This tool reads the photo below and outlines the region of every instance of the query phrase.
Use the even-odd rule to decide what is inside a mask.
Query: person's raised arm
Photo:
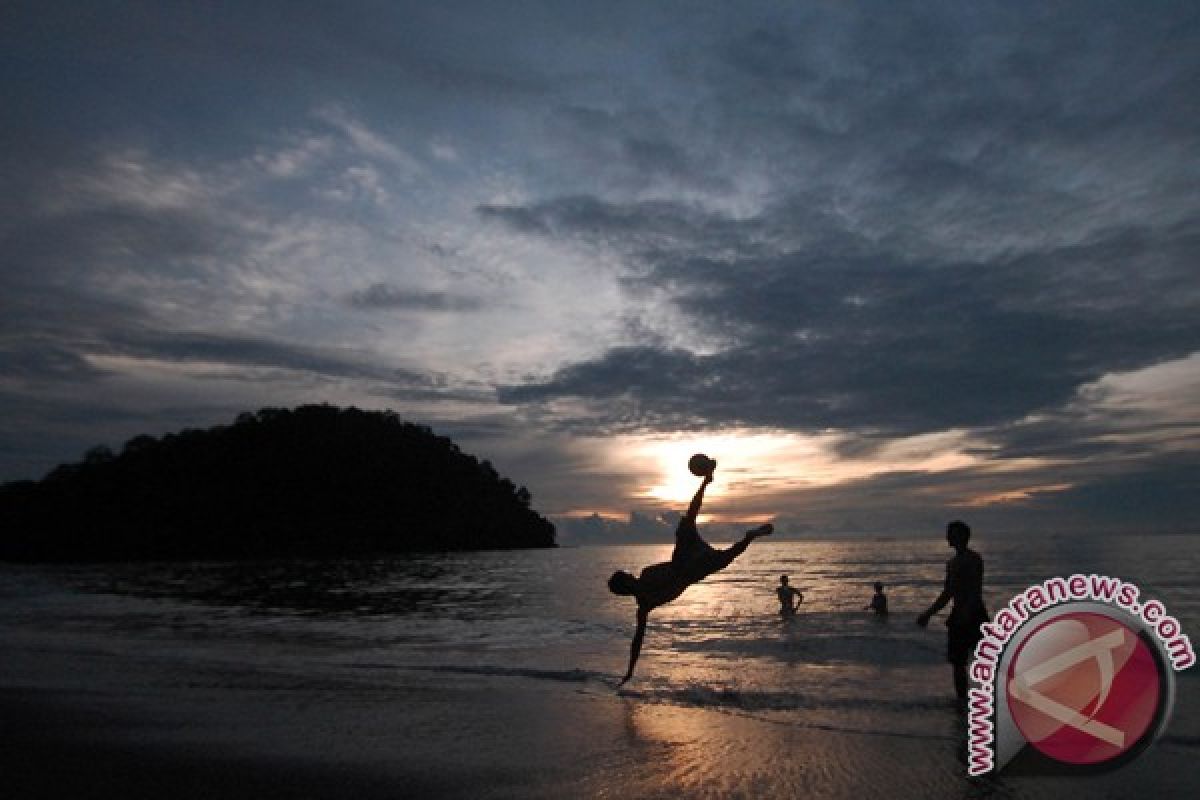
[[[695,494],[687,511],[685,518],[694,524],[697,518],[702,505],[706,488],[713,481],[713,473],[709,472],[703,479],[701,485]]]
[[[648,612],[639,607],[637,614],[637,627],[631,645],[630,657],[628,667],[626,673],[618,685],[623,685],[631,678],[640,653],[647,622]]]

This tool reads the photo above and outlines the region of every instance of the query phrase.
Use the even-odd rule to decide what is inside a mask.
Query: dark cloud
[[[684,118],[672,115],[664,104],[650,104],[645,106],[601,108],[567,104],[552,110],[547,124],[551,151],[576,168],[589,169],[594,177],[586,182],[589,187],[604,186],[628,192],[642,192],[666,185],[703,193],[729,192],[734,188],[729,176],[714,167],[714,145]]]
[[[648,543],[667,545],[672,542],[675,528],[678,523],[678,513],[666,515],[650,514],[633,511],[624,519],[612,519],[595,513],[583,516],[561,517],[554,519],[561,544],[571,545]],[[719,534],[714,528],[706,531],[707,535]]]
[[[380,364],[362,354],[329,348],[310,347],[263,338],[196,332],[128,329],[111,333],[103,345],[108,353],[181,362],[200,362],[228,365],[275,368],[298,371],[331,377],[373,380],[425,387],[437,385],[439,379],[434,375]]]
[[[128,275],[152,276],[162,285],[172,280],[195,286],[199,277],[215,283],[220,276],[197,274],[204,265],[223,258],[236,263],[236,255],[253,239],[217,217],[200,203],[190,207],[140,207],[135,197],[110,196],[95,198],[76,197],[88,191],[82,187],[65,187],[53,198],[56,202],[84,204],[89,207],[39,213],[27,208],[6,220],[0,231],[0,288],[9,296],[0,300],[5,305],[31,305],[28,298],[53,292],[66,295],[88,293],[103,305],[124,302],[137,305],[143,298],[127,299],[112,291],[106,283]],[[58,303],[49,302],[35,310],[32,321],[43,323],[56,315]]]
[[[58,3],[15,3],[10,11],[3,41],[9,66],[21,80],[14,89],[27,118],[35,114],[83,117],[87,125],[116,124],[120,111],[140,121],[149,109],[160,114],[159,126],[192,121],[207,128],[206,111],[235,124],[238,109],[257,104],[261,113],[271,113],[323,90],[332,95],[350,85],[360,97],[387,93],[398,101],[410,101],[412,92],[447,93],[494,99],[544,93],[552,83],[546,71],[522,58],[493,31],[518,23],[465,7],[437,8],[421,3],[402,3],[347,13],[318,4],[267,2],[210,15],[188,8],[124,0],[90,4],[86,10]],[[36,85],[52,85],[81,106],[78,110],[48,107],[31,96]],[[181,92],[190,96],[192,108],[177,102]],[[104,97],[89,97],[88,89],[104,89]],[[85,120],[90,110],[98,120]]]
[[[1190,454],[1157,460],[1117,474],[1097,477],[1039,502],[1049,513],[1074,516],[1078,522],[1101,530],[1188,533],[1197,531],[1196,498],[1200,493],[1200,458]]]
[[[528,206],[481,205],[476,210],[483,218],[500,221],[516,230],[527,233],[581,237],[605,243],[620,243],[627,247],[636,242],[645,246],[672,241],[691,244],[717,233],[706,229],[710,225],[719,225],[720,221],[697,209],[692,209],[671,201],[651,201],[620,203],[609,202],[590,195],[578,195],[549,200]]]
[[[802,250],[771,252],[760,234],[780,226],[786,208],[743,223],[718,218],[698,240],[726,256],[697,256],[695,239],[671,247],[693,212],[658,206],[654,215],[633,206],[618,212],[605,203],[570,198],[505,213],[520,230],[565,231],[613,242],[623,226],[626,241],[656,246],[628,253],[640,266],[628,280],[669,290],[675,304],[701,329],[720,336],[730,345],[715,354],[701,355],[679,348],[617,347],[599,358],[563,367],[546,380],[500,388],[502,402],[535,403],[563,397],[629,400],[614,409],[621,422],[640,412],[647,424],[673,426],[688,416],[708,424],[747,424],[808,429],[841,428],[904,434],[998,424],[1067,402],[1079,386],[1106,374],[1183,356],[1200,348],[1200,326],[1195,325],[1196,289],[1190,266],[1200,252],[1198,230],[1186,226],[1118,231],[1086,243],[972,262],[922,262],[847,235],[827,237]]]
[[[384,283],[376,283],[364,289],[352,293],[347,300],[353,308],[372,310],[430,311],[437,312],[468,311],[477,310],[483,306],[478,298],[437,291],[423,291],[407,289]]]
[[[85,382],[94,380],[109,373],[90,363],[78,353],[54,343],[38,343],[26,341],[22,343],[0,343],[0,372],[10,379],[39,382],[64,380]]]
[[[68,286],[56,290],[53,286],[30,285],[29,276],[10,274],[0,278],[0,289],[9,289],[0,294],[0,373],[12,381],[20,381],[28,387],[50,384],[88,384],[109,374],[88,360],[87,356],[95,352],[96,343],[109,331],[118,330],[147,316],[137,302],[100,296]]]
[[[587,241],[620,254],[630,287],[663,289],[699,329],[727,343],[717,354],[625,345],[522,386],[501,387],[501,399],[540,404],[570,396],[601,412],[595,426],[674,426],[687,417],[710,424],[742,424],[897,433],[1000,424],[1069,401],[1078,386],[1103,375],[1185,355],[1200,347],[1196,314],[1200,299],[1192,268],[1200,249],[1186,177],[1173,168],[1179,153],[1197,145],[1197,106],[1184,100],[1200,70],[1200,59],[1180,46],[1180,29],[1197,30],[1195,14],[1170,19],[1105,4],[1080,25],[1076,8],[1021,10],[989,5],[905,13],[889,8],[799,12],[799,19],[731,30],[713,58],[684,58],[680,69],[706,87],[704,127],[691,145],[717,135],[738,155],[696,162],[696,170],[723,170],[729,161],[769,170],[776,191],[759,213],[736,216],[691,204],[571,195],[514,206],[480,208],[480,213],[529,234]],[[1142,192],[1135,205],[1098,188],[1104,177]],[[1140,43],[1128,61],[1109,45],[1117,41]],[[594,125],[610,125],[611,115],[594,115]],[[1135,176],[1162,176],[1153,186]],[[648,136],[662,127],[647,121]]]

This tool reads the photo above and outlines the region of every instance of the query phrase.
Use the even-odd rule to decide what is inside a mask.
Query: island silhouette
[[[295,409],[269,408],[239,414],[233,424],[130,439],[117,454],[104,445],[90,449],[79,463],[59,465],[39,481],[18,481],[0,485],[0,559],[12,561],[82,561],[224,559],[555,547],[555,527],[531,507],[531,492],[500,475],[490,462],[462,452],[453,441],[387,411],[379,412],[310,404]]]

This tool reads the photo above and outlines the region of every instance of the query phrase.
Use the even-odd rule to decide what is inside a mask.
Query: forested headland
[[[403,421],[394,413],[311,405],[292,410],[271,408],[239,415],[233,424],[130,439],[117,453],[104,446],[91,448],[80,463],[60,465],[39,481],[19,481],[0,485],[0,559],[22,561],[222,559],[544,547],[555,547],[555,527],[532,508],[530,491],[499,475],[489,462],[462,452],[455,443],[423,426]]]

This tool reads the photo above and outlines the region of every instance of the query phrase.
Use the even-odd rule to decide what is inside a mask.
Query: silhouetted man
[[[780,603],[780,615],[786,617],[790,617],[795,615],[799,603],[803,602],[803,594],[789,585],[789,578],[786,574],[780,576],[780,586],[775,590]]]
[[[888,612],[887,598],[883,591],[884,585],[880,582],[874,582],[874,594],[869,605],[864,609],[872,611],[878,616],[886,616]]]
[[[952,600],[954,604],[946,621],[948,632],[947,660],[952,664],[955,690],[961,704],[967,700],[967,665],[977,643],[982,637],[980,626],[989,619],[982,597],[984,564],[980,555],[967,547],[971,532],[966,523],[956,519],[947,526],[946,538],[949,545],[955,549],[955,554],[947,563],[945,584],[942,592],[928,609],[917,617],[917,625],[926,626],[930,618]]]
[[[676,539],[671,561],[652,565],[643,569],[638,577],[624,571],[617,571],[609,578],[609,590],[616,594],[633,596],[637,601],[637,627],[632,641],[628,669],[620,683],[624,685],[631,677],[641,649],[649,612],[656,608],[677,598],[691,585],[724,568],[745,551],[752,540],[773,533],[773,525],[767,524],[747,532],[741,541],[726,549],[715,549],[700,537],[696,524],[706,488],[713,479],[711,470],[705,476],[686,513],[677,526]],[[714,470],[717,464],[710,462]]]

